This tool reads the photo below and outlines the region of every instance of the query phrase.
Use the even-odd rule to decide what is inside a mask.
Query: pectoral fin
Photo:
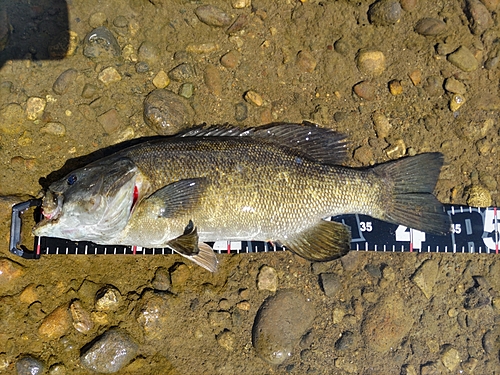
[[[197,230],[192,221],[189,221],[189,223],[186,227],[182,235],[168,242],[167,246],[181,255],[187,258],[211,272],[216,272],[218,263],[215,252],[208,244],[198,242],[199,238],[197,232]]]
[[[347,226],[337,222],[323,220],[314,226],[297,234],[293,238],[283,242],[283,245],[288,249],[307,260],[320,262],[333,260],[343,256],[349,251],[350,247],[351,235]]]
[[[147,200],[155,203],[156,206],[160,207],[158,214],[159,217],[170,218],[176,215],[184,213],[193,208],[199,201],[201,195],[205,189],[206,185],[206,179],[202,178],[195,178],[193,179],[185,179],[170,184],[158,190],[148,197]]]

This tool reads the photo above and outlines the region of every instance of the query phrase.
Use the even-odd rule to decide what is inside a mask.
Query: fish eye
[[[77,176],[74,174],[73,174],[69,176],[67,180],[67,184],[69,185],[73,185],[77,180]]]

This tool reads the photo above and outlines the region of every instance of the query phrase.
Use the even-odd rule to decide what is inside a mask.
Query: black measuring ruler
[[[385,222],[366,215],[354,214],[349,214],[332,217],[328,219],[345,224],[350,227],[352,235],[351,246],[351,251],[406,252],[454,253],[477,253],[498,254],[500,239],[499,233],[500,211],[497,207],[477,208],[445,204],[444,208],[450,217],[453,224],[450,233],[442,236],[430,234],[403,226]],[[15,254],[27,258],[37,258],[45,254],[72,254],[93,255],[97,254],[166,255],[175,253],[169,248],[145,248],[137,246],[109,245],[99,245],[86,241],[77,242],[51,237],[35,237],[32,251],[23,246],[19,247],[21,227],[21,213],[31,207],[40,205],[40,200],[31,200],[14,206],[12,212],[10,251]],[[258,253],[282,251],[286,249],[273,243],[248,240],[250,241],[218,241],[209,243],[217,253],[222,254]]]

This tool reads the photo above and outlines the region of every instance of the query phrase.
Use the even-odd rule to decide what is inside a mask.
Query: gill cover
[[[103,159],[72,172],[62,179],[50,185],[43,202],[42,207],[45,217],[34,229],[35,235],[39,235],[65,238],[77,241],[87,240],[92,241],[112,238],[114,234],[123,229],[127,223],[134,200],[134,192],[137,173],[137,167],[130,159],[112,157]],[[57,215],[51,212],[56,207]]]

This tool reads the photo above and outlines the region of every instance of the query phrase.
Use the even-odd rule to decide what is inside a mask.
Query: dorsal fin
[[[263,141],[277,144],[297,151],[316,161],[328,164],[340,164],[347,158],[347,145],[346,136],[329,129],[319,127],[315,124],[306,121],[302,124],[288,123],[275,123],[259,127],[243,129],[226,124],[222,125],[196,128],[184,133],[178,135],[182,137],[238,137],[247,136],[259,139]]]
[[[294,149],[308,156],[316,161],[328,164],[341,164],[347,157],[347,143],[345,135],[326,128],[320,128],[315,124],[308,122],[304,122],[303,125],[290,123],[271,124],[269,127],[265,126],[254,129],[253,136],[269,142],[275,142],[283,146]]]

